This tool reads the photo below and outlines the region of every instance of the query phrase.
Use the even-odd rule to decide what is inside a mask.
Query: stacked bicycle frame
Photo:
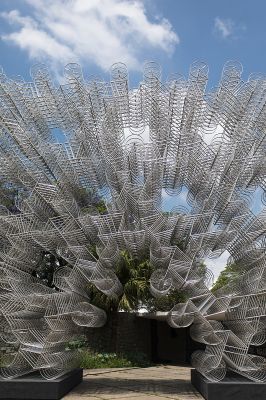
[[[255,381],[266,382],[266,359],[248,353],[250,345],[262,345],[266,340],[266,214],[263,207],[266,203],[266,78],[259,75],[251,75],[246,82],[241,79],[242,68],[236,61],[225,64],[218,87],[207,91],[208,69],[205,64],[196,62],[191,67],[187,79],[175,73],[162,82],[160,66],[152,61],[144,65],[143,80],[136,89],[129,89],[128,72],[125,64],[117,63],[111,67],[110,82],[99,78],[85,79],[79,64],[68,64],[65,68],[65,84],[59,86],[54,83],[46,67],[38,64],[32,70],[32,82],[8,79],[3,73],[0,77],[1,154],[0,177],[14,186],[24,188],[27,196],[17,201],[15,213],[1,205],[0,226],[0,338],[19,347],[12,362],[0,371],[5,378],[14,378],[38,369],[46,379],[54,379],[73,367],[77,352],[66,349],[66,345],[88,327],[99,327],[105,325],[106,315],[104,311],[90,304],[89,283],[108,296],[120,296],[124,288],[115,273],[115,266],[125,249],[133,256],[146,252],[154,269],[150,281],[150,290],[153,296],[167,295],[174,288],[186,294],[189,300],[169,310],[168,323],[175,328],[191,326],[190,331],[193,339],[206,345],[206,350],[193,353],[192,363],[204,376],[213,381],[222,380],[228,368]],[[210,270],[204,278],[200,272],[202,259],[218,257],[226,251],[230,253],[228,264],[234,263],[241,266],[240,275],[214,294],[209,289],[212,274]],[[34,274],[45,251],[65,260],[67,265],[56,269],[53,279],[54,287],[49,287]],[[106,212],[100,213],[93,203],[83,212],[77,198],[81,190],[105,198]],[[167,196],[173,207],[169,213],[164,211],[164,200]],[[261,208],[253,213],[253,204],[260,197]],[[98,259],[90,249],[96,245]],[[55,132],[59,133],[61,139],[55,140]]]

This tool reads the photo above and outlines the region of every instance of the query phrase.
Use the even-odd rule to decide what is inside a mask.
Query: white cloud
[[[229,18],[224,18],[216,17],[214,20],[214,33],[218,36],[225,40],[228,39],[239,39],[242,35],[245,30],[246,32],[246,25],[241,22],[236,22]]]
[[[217,33],[224,39],[225,39],[233,35],[235,29],[235,25],[233,21],[230,19],[223,19],[219,17],[216,17],[214,21],[214,26],[216,33]]]
[[[56,68],[64,63],[78,60],[82,63],[88,63],[95,64],[104,70],[108,69],[112,63],[120,61],[125,62],[130,69],[139,69],[141,55],[148,49],[157,49],[171,55],[179,41],[179,37],[174,31],[169,21],[163,18],[155,22],[151,21],[148,17],[143,3],[139,0],[91,0],[87,1],[81,0],[24,0],[30,8],[30,15],[22,16],[18,10],[3,13],[0,15],[14,27],[13,32],[2,34],[2,39],[16,45],[21,49],[27,51],[31,59],[48,62]]]
[[[37,28],[39,27],[32,18],[28,17],[22,17],[17,10],[14,10],[9,13],[2,13],[2,16],[7,19],[11,23],[17,23],[23,26],[19,31],[10,33],[9,35],[4,35],[3,39],[11,41],[18,45],[21,48],[28,51],[31,58],[40,58],[43,54],[47,57],[51,58],[55,57],[59,59],[66,59],[73,56],[72,52],[67,46],[60,43],[52,37],[45,31]]]

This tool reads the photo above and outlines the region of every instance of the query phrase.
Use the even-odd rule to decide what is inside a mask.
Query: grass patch
[[[79,363],[80,367],[86,369],[109,368],[115,368],[138,367],[147,367],[151,365],[151,364],[147,357],[144,353],[125,353],[121,354],[111,353],[95,353],[85,349],[80,350],[80,356]]]

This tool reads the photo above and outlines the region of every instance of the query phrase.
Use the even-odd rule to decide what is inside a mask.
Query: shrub
[[[87,342],[85,338],[79,338],[68,342],[66,346],[66,350],[71,350],[80,349],[84,348],[87,344]]]
[[[112,353],[95,353],[88,350],[80,350],[80,355],[79,364],[81,368],[89,369],[106,368],[115,368],[138,367],[147,367],[151,365],[147,358],[145,354],[141,353],[124,353],[120,354]]]

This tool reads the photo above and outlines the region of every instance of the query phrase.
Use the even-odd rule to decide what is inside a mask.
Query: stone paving
[[[194,388],[190,382],[190,368],[183,366],[168,366],[158,366],[146,368],[103,369],[93,370],[84,370],[84,381],[63,398],[66,400],[83,400],[87,399],[94,400],[109,400],[113,399],[126,400],[165,400],[169,399],[182,400],[204,399]]]

